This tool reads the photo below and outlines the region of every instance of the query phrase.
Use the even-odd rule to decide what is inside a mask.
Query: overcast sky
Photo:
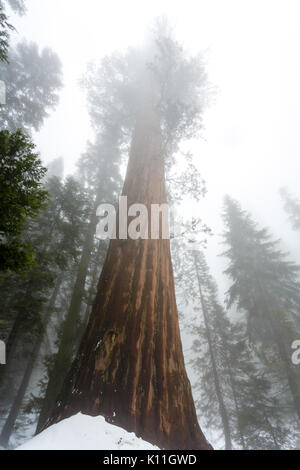
[[[142,42],[148,27],[155,16],[163,14],[167,15],[179,41],[192,53],[204,50],[210,82],[218,89],[215,102],[205,114],[202,139],[191,144],[201,172],[207,183],[208,195],[196,210],[211,227],[216,235],[209,243],[208,257],[214,273],[224,291],[224,281],[221,275],[222,263],[216,256],[222,249],[218,235],[222,229],[220,214],[223,196],[226,192],[239,200],[244,208],[252,211],[255,218],[262,224],[271,226],[274,236],[283,238],[286,249],[292,251],[293,257],[300,262],[299,237],[290,231],[277,190],[286,185],[294,195],[300,198],[299,174],[300,74],[300,2],[287,0],[225,0],[168,1],[131,0],[27,0],[28,16],[12,18],[18,32],[16,38],[34,40],[42,47],[48,46],[58,53],[63,65],[64,86],[59,107],[46,122],[42,131],[34,137],[44,162],[48,162],[59,156],[64,156],[66,173],[74,171],[76,161],[85,149],[87,139],[92,137],[84,96],[77,84],[89,61]]]

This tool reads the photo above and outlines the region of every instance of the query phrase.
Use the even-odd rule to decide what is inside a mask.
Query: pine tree
[[[173,240],[174,263],[175,276],[179,298],[184,299],[180,311],[188,311],[184,316],[184,321],[190,336],[195,339],[192,344],[192,358],[190,362],[197,375],[194,387],[197,396],[196,403],[197,411],[202,420],[205,419],[206,428],[217,431],[222,428],[222,438],[225,442],[225,449],[230,450],[232,446],[232,426],[226,398],[227,389],[226,380],[226,368],[224,364],[224,358],[225,354],[223,336],[225,332],[224,327],[228,329],[224,314],[217,298],[217,288],[211,276],[203,253],[186,244],[181,240]],[[222,324],[222,330],[218,323]]]
[[[228,307],[236,304],[238,311],[247,313],[248,329],[251,340],[263,346],[261,353],[266,361],[273,365],[274,373],[280,373],[286,380],[293,400],[295,413],[300,417],[300,380],[299,373],[291,361],[290,349],[296,334],[295,320],[299,317],[300,294],[299,267],[287,259],[287,255],[280,250],[278,241],[273,241],[267,229],[259,229],[252,220],[249,214],[242,210],[237,202],[227,197],[225,201],[225,207],[224,218],[227,230],[224,236],[228,249],[224,254],[230,261],[229,267],[225,272],[233,282],[228,292]],[[274,353],[278,360],[274,359]]]
[[[184,320],[189,336],[194,339],[190,353],[190,363],[195,372],[194,389],[197,411],[207,428],[211,430],[217,446],[225,440],[225,448],[260,449],[292,448],[294,436],[287,418],[286,409],[282,399],[278,397],[279,388],[272,374],[266,372],[265,365],[247,339],[246,322],[228,317],[218,299],[216,284],[211,275],[203,253],[199,250],[187,250],[181,242],[174,241],[176,283],[179,296],[182,300],[180,311],[184,313]]]

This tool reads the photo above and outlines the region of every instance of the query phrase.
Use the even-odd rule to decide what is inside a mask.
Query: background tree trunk
[[[62,281],[62,275],[60,275],[57,281],[50,300],[45,317],[43,320],[43,330],[39,333],[29,357],[24,374],[15,397],[11,408],[0,435],[0,443],[3,447],[7,447],[17,419],[20,412],[25,395],[27,391],[35,364],[41,348],[48,323],[55,304],[56,300]]]
[[[215,388],[217,399],[218,399],[220,415],[224,433],[225,441],[225,450],[231,450],[232,446],[229,418],[224,399],[220,383],[214,351],[214,346],[212,341],[207,309],[206,308],[205,300],[202,291],[201,281],[200,279],[196,253],[194,252],[195,269],[197,276],[199,291],[200,302],[204,320],[205,331],[207,339],[209,353],[211,361]]]
[[[104,415],[107,420],[128,430],[162,448],[177,449],[211,449],[198,424],[190,383],[186,374],[179,328],[170,251],[169,240],[118,240],[110,241],[108,253],[100,278],[98,292],[89,324],[76,359],[66,380],[52,416],[47,422],[48,426],[79,411],[91,415]],[[123,193],[128,197],[128,204],[143,203],[150,209],[150,204],[166,202],[164,167],[161,145],[161,134],[159,120],[152,108],[146,106],[137,120]]]
[[[83,296],[84,296],[86,279],[93,245],[93,240],[96,228],[96,205],[88,227],[84,246],[78,269],[76,278],[69,307],[63,326],[62,336],[52,372],[51,371],[41,412],[39,418],[37,428],[38,433],[43,427],[47,418],[54,408],[56,399],[62,387],[67,374],[72,364],[76,334],[78,327]]]

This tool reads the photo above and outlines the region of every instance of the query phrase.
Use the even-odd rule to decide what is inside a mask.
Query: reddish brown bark
[[[173,449],[211,449],[199,427],[189,381],[186,373],[180,336],[169,242],[168,240],[112,240],[102,272],[92,315],[76,359],[68,376],[51,419],[47,421],[48,426],[79,411],[91,415],[104,415],[107,420],[128,430],[162,448]],[[137,120],[123,193],[128,196],[128,204],[143,203],[149,208],[152,203],[166,203],[164,168],[161,146],[161,133],[155,113],[150,109]]]

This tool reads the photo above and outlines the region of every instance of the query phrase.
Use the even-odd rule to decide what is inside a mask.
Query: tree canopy
[[[59,99],[58,91],[62,86],[62,75],[61,64],[57,54],[47,48],[40,51],[36,43],[32,43],[22,42],[17,45],[15,49],[10,49],[8,56],[9,63],[0,62],[0,74],[2,79],[6,85],[6,104],[1,106],[0,124],[0,128],[15,131],[20,128],[29,132],[33,129],[40,130],[44,120],[49,116],[49,111],[53,109],[57,106]]]

